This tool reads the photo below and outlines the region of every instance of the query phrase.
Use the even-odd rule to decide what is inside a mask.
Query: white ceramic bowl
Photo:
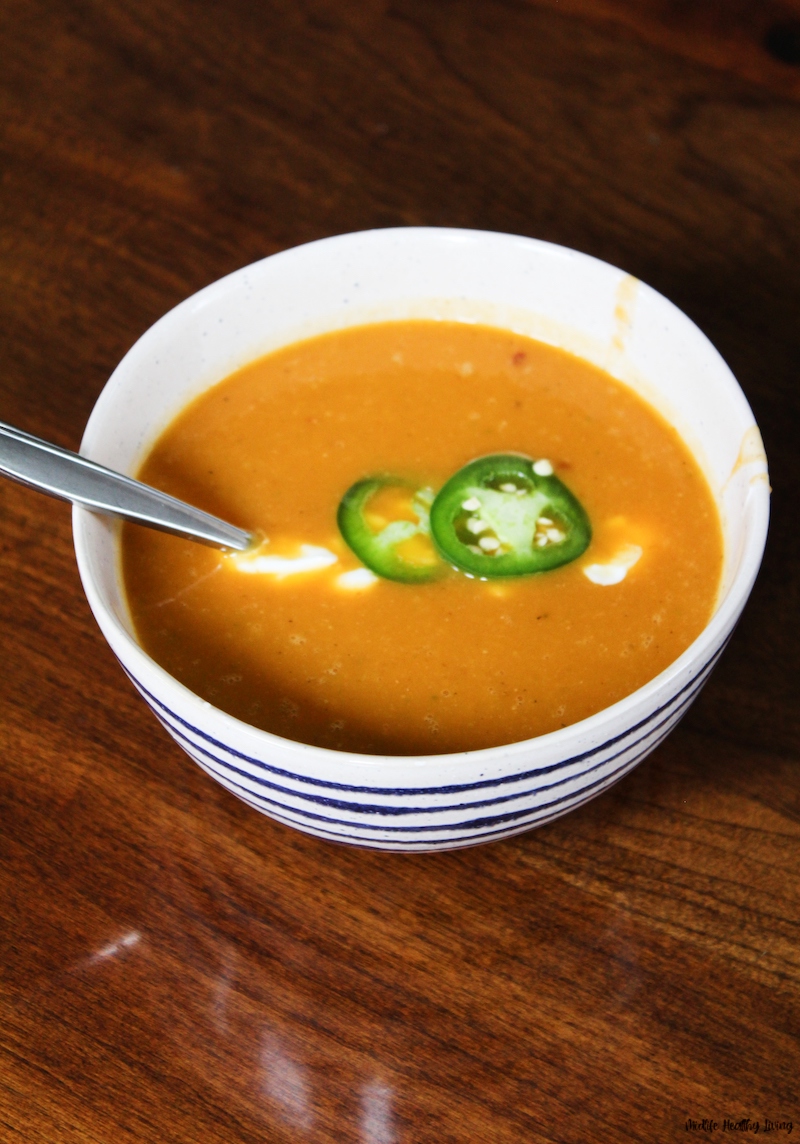
[[[577,353],[634,387],[678,428],[707,475],[721,513],[726,544],[723,583],[714,617],[692,646],[649,684],[593,717],[542,737],[492,749],[423,757],[365,756],[308,746],[250,727],[204,702],[157,665],[137,644],[121,588],[116,521],[74,509],[75,546],[83,585],[100,628],[129,676],[161,722],[199,765],[244,801],[280,821],[328,839],[391,850],[432,850],[459,847],[510,835],[542,824],[597,796],[627,773],[665,738],[697,695],[735,626],[758,571],[767,532],[769,496],[766,460],[751,410],[729,369],[699,329],[666,299],[616,268],[574,251],[527,238],[484,232],[411,228],[364,232],[326,239],[267,258],[214,283],[169,312],[136,343],[117,368],[95,406],[81,445],[85,455],[131,475],[166,424],[199,392],[273,348],[326,331],[373,321],[421,317],[480,322],[514,330]]]

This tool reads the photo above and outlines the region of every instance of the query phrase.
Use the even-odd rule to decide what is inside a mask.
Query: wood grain
[[[524,233],[573,246],[618,264],[667,294],[707,331],[741,381],[764,432],[774,488],[774,519],[763,571],[733,642],[692,713],[659,750],[611,793],[552,825],[508,842],[441,856],[388,856],[333,847],[279,826],[245,808],[205,776],[171,743],[136,697],[97,632],[77,580],[66,507],[6,482],[0,486],[0,1139],[40,1142],[214,1141],[463,1142],[685,1140],[687,1118],[800,1120],[800,795],[798,701],[797,363],[800,358],[800,72],[764,49],[770,27],[800,18],[799,4],[664,0],[273,0],[268,5],[204,0],[6,0],[0,9],[2,132],[0,139],[0,418],[73,447],[111,369],[148,324],[192,291],[259,256],[327,234],[390,224],[460,225]]]

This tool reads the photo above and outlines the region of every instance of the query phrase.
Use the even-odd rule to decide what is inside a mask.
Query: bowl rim
[[[653,710],[653,699],[671,692],[684,678],[699,675],[729,638],[754,584],[762,560],[768,531],[770,488],[764,471],[752,482],[744,511],[750,512],[737,570],[708,623],[685,651],[641,687],[590,716],[546,734],[491,747],[455,752],[427,754],[365,754],[322,747],[283,737],[247,723],[202,699],[158,664],[131,635],[104,600],[93,573],[86,523],[94,514],[78,506],[73,506],[73,535],[78,568],[87,600],[103,634],[126,670],[128,661],[138,665],[131,675],[155,678],[155,690],[173,694],[178,709],[194,711],[200,727],[210,720],[230,730],[239,741],[249,740],[256,755],[266,757],[279,749],[307,762],[315,760],[327,775],[346,765],[367,769],[465,766],[468,760],[478,765],[502,758],[505,763],[532,750],[562,755],[561,746],[604,738],[611,725],[632,727],[640,710]],[[591,255],[539,239],[484,230],[430,227],[396,227],[350,232],[319,239],[283,250],[238,269],[198,290],[165,313],[134,342],[113,371],[93,407],[82,438],[80,452],[89,456],[106,406],[124,371],[167,327],[245,281],[249,273],[266,263],[311,254],[314,249],[353,242],[413,237],[473,239],[504,242],[509,240],[570,255],[621,274],[625,271]],[[725,365],[730,396],[751,419],[751,427],[758,428],[752,410],[734,375]],[[680,314],[718,355],[711,342],[688,316],[652,287],[646,287],[650,294]]]

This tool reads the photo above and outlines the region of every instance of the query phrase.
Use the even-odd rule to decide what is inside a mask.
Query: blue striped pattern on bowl
[[[324,838],[379,849],[424,851],[456,848],[506,837],[545,823],[593,799],[621,779],[664,740],[693,702],[723,651],[724,643],[671,698],[634,726],[593,748],[563,761],[489,779],[450,785],[394,788],[355,785],[299,775],[262,758],[248,756],[192,725],[156,697],[126,669],[127,674],[167,731],[203,770],[249,805],[283,823]]]

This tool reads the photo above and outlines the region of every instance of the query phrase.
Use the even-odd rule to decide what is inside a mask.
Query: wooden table
[[[734,640],[696,706],[664,745],[611,793],[548,827],[502,843],[439,856],[374,854],[318,842],[255,814],[206,777],[175,747],[135,695],[94,626],[74,569],[68,508],[8,482],[0,483],[0,805],[0,1139],[34,1142],[352,1142],[670,1141],[722,1134],[726,1120],[800,1125],[800,771],[798,767],[798,363],[800,359],[800,3],[796,0],[431,0],[227,0],[5,0],[0,17],[2,108],[0,418],[73,448],[108,374],[131,343],[164,311],[205,284],[265,254],[331,233],[401,224],[459,225],[533,235],[581,249],[623,267],[669,296],[708,333],[739,377],[763,430],[775,490],[773,526],[761,577]]]

